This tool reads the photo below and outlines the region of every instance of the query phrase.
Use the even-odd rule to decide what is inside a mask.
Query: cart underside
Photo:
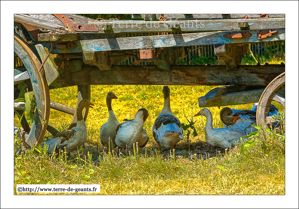
[[[36,107],[40,110],[35,112],[35,122],[26,141],[31,147],[38,143],[40,143],[46,130],[53,128],[47,124],[50,107],[75,116],[76,109],[50,101],[49,94],[49,88],[58,88],[78,85],[78,102],[83,99],[90,99],[90,85],[229,85],[224,87],[214,89],[198,99],[199,107],[222,106],[258,102],[269,84],[279,76],[283,74],[284,79],[285,64],[275,65],[241,65],[242,58],[247,54],[252,43],[284,41],[285,37],[285,28],[284,15],[277,14],[263,15],[245,15],[239,14],[223,15],[219,14],[211,15],[202,15],[198,14],[190,15],[132,15],[132,20],[96,20],[77,15],[15,15],[15,60],[19,60],[22,64],[15,66],[15,85],[25,81],[30,91],[34,91]],[[190,46],[214,45],[214,54],[222,61],[223,65],[178,65],[178,60],[187,56]],[[279,80],[280,84],[268,96],[268,101],[273,99],[284,104],[284,81]],[[269,102],[264,102],[263,118],[267,117]],[[130,65],[119,65],[130,58],[134,58],[134,62]],[[15,104],[15,109],[21,113],[25,108]],[[76,123],[75,117],[70,127]],[[56,130],[52,129],[53,135]],[[26,125],[24,119],[22,123]]]

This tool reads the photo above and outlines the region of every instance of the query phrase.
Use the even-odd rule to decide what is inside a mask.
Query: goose
[[[212,116],[211,111],[205,108],[203,109],[202,109],[196,114],[193,116],[199,116],[201,115],[206,117],[207,119],[205,129],[205,135],[207,143],[213,146],[216,146],[224,148],[229,148],[235,144],[236,142],[240,142],[240,138],[248,134],[244,131],[244,127],[246,127],[250,126],[250,120],[248,120],[247,116],[241,116],[240,118],[245,121],[244,122],[243,126],[240,128],[229,127],[225,128],[214,129],[212,126]]]
[[[137,111],[137,112],[134,119],[133,120],[129,120],[118,125],[116,131],[116,136],[115,141],[116,145],[120,148],[125,149],[127,148],[132,149],[134,144],[138,141],[138,146],[140,149],[140,153],[142,152],[142,148],[145,147],[149,139],[145,129],[143,129],[143,126],[145,121],[148,117],[148,113],[147,109],[143,108],[142,108]]]
[[[179,119],[175,117],[172,113],[170,106],[170,90],[168,86],[164,86],[163,88],[164,100],[164,106],[160,114],[156,119],[153,126],[153,135],[155,140],[158,144],[158,150],[162,149],[161,148],[161,143],[165,148],[169,149],[171,148],[175,149],[176,148],[176,144],[182,139],[183,139],[183,130],[180,123]]]
[[[59,133],[53,138],[45,142],[41,143],[42,147],[46,144],[48,148],[47,152],[51,154],[55,151],[57,152],[65,147],[67,155],[70,155],[71,152],[75,150],[85,142],[87,138],[87,131],[85,121],[84,121],[82,113],[84,108],[87,108],[92,107],[93,104],[89,102],[90,101],[85,99],[80,101],[77,110],[77,123],[75,127]]]
[[[250,122],[254,125],[256,125],[256,111],[258,103],[255,103],[251,110],[243,110],[231,109],[227,107],[223,108],[220,113],[220,117],[225,127],[236,125],[240,118],[240,116],[249,116],[244,118],[252,121]],[[275,106],[271,104],[269,114],[269,116],[271,116],[279,114],[278,111],[278,110]]]
[[[119,124],[120,124],[117,119],[112,109],[111,105],[112,99],[117,99],[117,98],[113,92],[109,92],[107,95],[106,99],[106,103],[108,108],[109,115],[108,120],[104,125],[103,124],[100,130],[100,136],[101,142],[103,146],[109,148],[109,140],[111,140],[112,144],[110,144],[110,148],[112,149],[116,147],[115,141],[116,133],[116,129]]]

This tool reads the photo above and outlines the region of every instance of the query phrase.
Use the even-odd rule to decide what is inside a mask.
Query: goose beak
[[[199,111],[198,113],[193,116],[195,117],[196,116],[200,116],[201,114]]]
[[[116,94],[112,94],[111,97],[113,99],[119,99],[114,95]]]
[[[94,104],[93,105],[90,101],[89,103],[89,107],[92,108],[93,108]]]
[[[233,116],[233,121],[236,122],[239,118],[240,120],[240,116]]]

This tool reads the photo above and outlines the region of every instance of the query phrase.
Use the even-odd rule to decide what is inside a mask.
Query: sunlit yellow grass
[[[152,127],[155,120],[162,110],[164,100],[162,90],[163,86],[124,86],[109,85],[111,86],[92,86],[91,102],[96,105],[90,110],[88,118],[86,122],[89,134],[89,139],[91,142],[100,143],[99,134],[100,136],[100,128],[108,119],[108,112],[105,99],[108,92],[111,91],[120,99],[112,100],[112,108],[120,123],[125,119],[133,119],[138,109],[143,107],[149,110],[149,116],[144,125],[150,138],[150,144],[154,143],[154,140],[152,136]],[[214,87],[204,86],[170,86],[171,92],[171,108],[174,115],[179,118],[182,123],[187,123],[185,116],[189,119],[200,110],[197,102],[199,97],[203,96]],[[74,107],[76,106],[76,95],[77,87],[71,87],[67,88],[51,90],[51,101],[62,103]],[[50,119],[50,124],[60,128],[62,122],[64,124],[69,124],[72,119],[72,115],[63,114],[55,110],[51,110]],[[213,115],[213,127],[218,128],[223,127],[219,115],[221,109],[217,107],[211,107],[210,109]],[[195,126],[202,139],[204,136],[205,117],[194,118],[197,122]],[[253,104],[243,104],[245,105],[231,106],[232,107],[242,109],[251,109]]]
[[[80,164],[76,160],[66,163],[61,159],[57,161],[50,159],[45,155],[30,153],[16,160],[15,168],[16,184],[24,182],[29,177],[31,183],[50,184],[101,184],[101,194],[284,194],[285,190],[284,185],[285,170],[284,165],[284,154],[278,147],[283,145],[276,139],[272,139],[268,141],[273,148],[266,156],[262,151],[260,145],[249,149],[243,155],[238,155],[241,146],[238,146],[223,157],[216,157],[206,160],[190,161],[190,159],[182,160],[164,159],[152,153],[150,157],[141,156],[137,158],[133,156],[121,157],[112,157],[102,153],[98,164]],[[142,107],[147,108],[149,112],[149,116],[144,126],[150,138],[147,148],[157,147],[152,135],[152,128],[154,121],[161,111],[163,106],[162,86],[129,86],[113,85],[107,86],[91,86],[91,101],[95,106],[90,111],[86,122],[88,130],[88,143],[97,144],[101,147],[100,140],[100,127],[108,120],[108,112],[105,99],[108,92],[112,90],[119,99],[112,101],[112,107],[120,123],[125,119],[133,119],[138,109]],[[189,119],[200,110],[197,101],[199,97],[203,96],[214,87],[204,86],[169,86],[171,91],[171,108],[174,115],[179,118],[182,123],[187,123],[185,116]],[[77,87],[50,90],[51,101],[57,102],[75,107],[76,103]],[[61,124],[70,124],[72,116],[51,109],[49,124],[61,130]],[[205,141],[204,130],[206,119],[202,117],[197,117],[195,127],[200,136],[190,140],[194,142],[198,140]],[[219,114],[221,109],[217,107],[211,107],[214,129],[223,127]],[[253,104],[229,106],[238,109],[251,109]],[[87,181],[82,177],[82,173],[88,173],[91,168],[94,172]],[[20,139],[15,138],[16,144],[20,145]],[[217,165],[224,167],[226,171],[220,170]]]

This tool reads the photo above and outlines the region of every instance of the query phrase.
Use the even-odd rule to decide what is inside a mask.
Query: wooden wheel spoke
[[[273,123],[279,123],[279,121],[273,118],[271,117],[273,116],[267,116],[266,118],[266,122],[269,126],[270,125]]]
[[[16,85],[22,82],[30,79],[29,75],[27,71],[23,72],[19,74],[14,76],[14,85]]]
[[[285,106],[285,98],[280,95],[276,93],[275,93],[273,97],[273,101],[277,101],[278,102],[282,105]]]
[[[76,109],[68,106],[66,105],[61,104],[56,102],[52,102],[51,100],[50,104],[50,108],[66,113],[71,115],[75,115],[75,113]]]

